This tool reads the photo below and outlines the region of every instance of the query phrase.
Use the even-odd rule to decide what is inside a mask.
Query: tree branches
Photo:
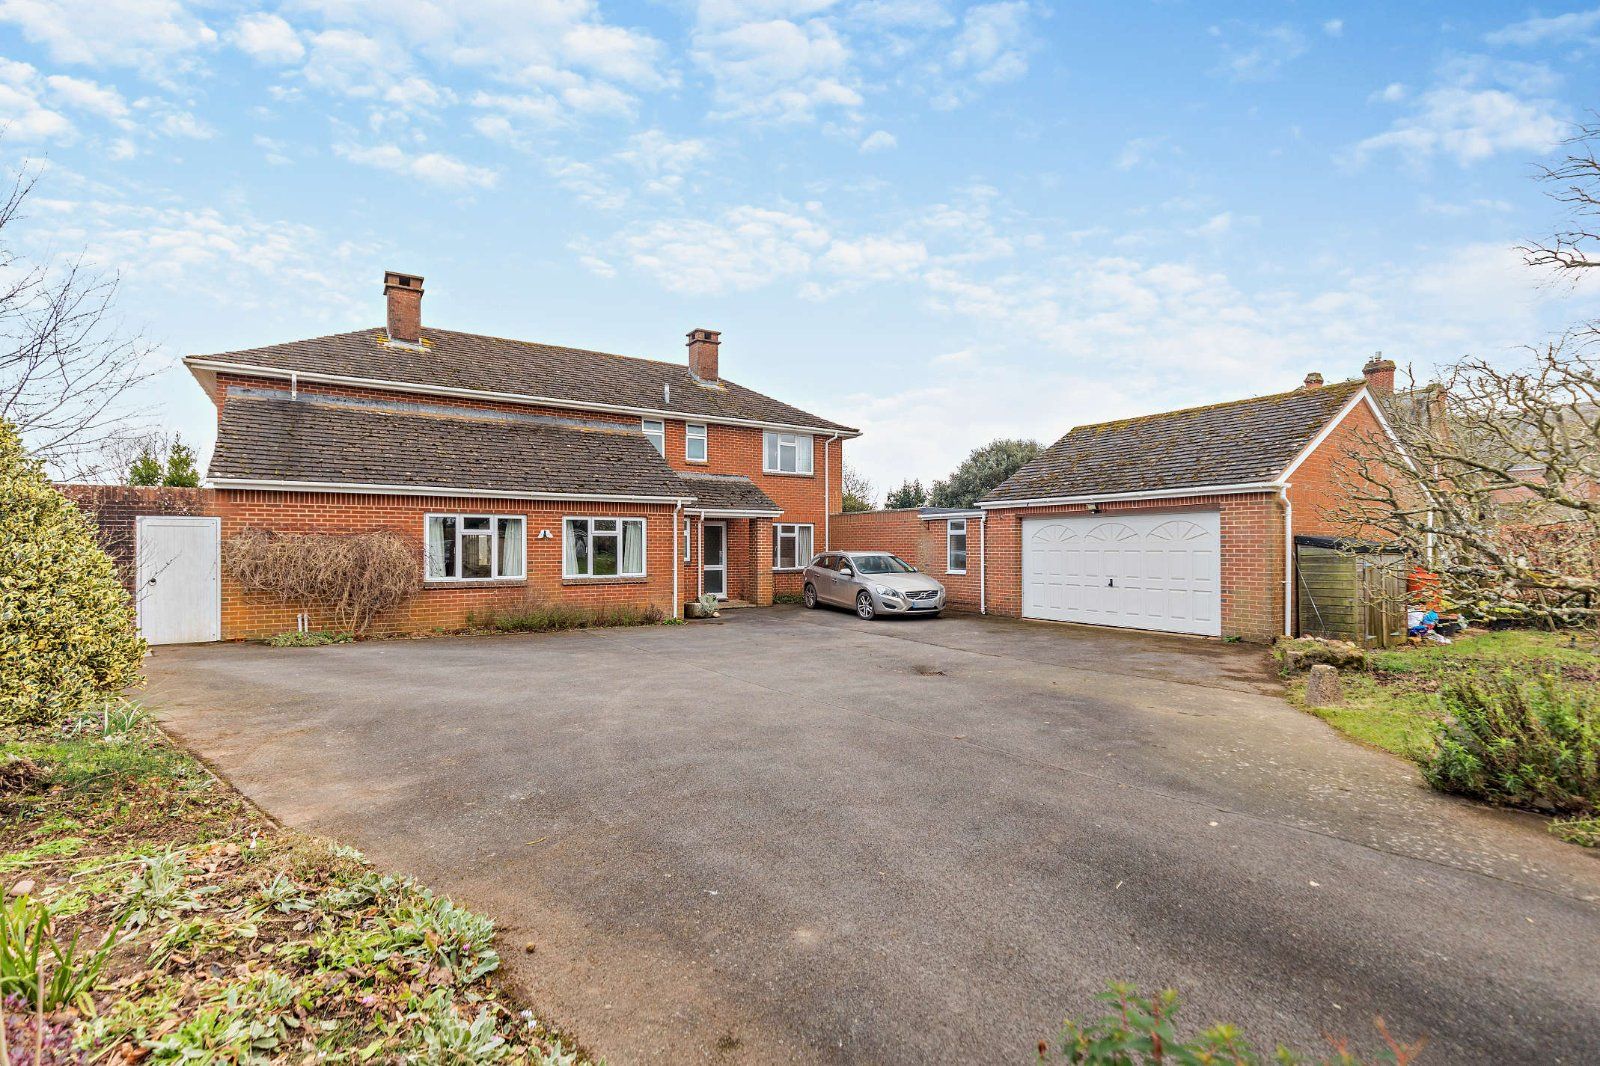
[[[0,417],[15,424],[30,452],[59,473],[75,475],[92,471],[99,454],[128,431],[133,390],[151,375],[151,348],[141,338],[122,336],[113,314],[118,278],[94,272],[81,257],[59,263],[34,262],[15,249],[13,238],[38,177],[23,172],[0,197]]]

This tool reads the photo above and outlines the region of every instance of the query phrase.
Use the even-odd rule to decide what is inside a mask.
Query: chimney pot
[[[1323,375],[1319,372],[1310,372],[1305,377],[1303,386],[1306,390],[1321,387],[1324,383]]]
[[[720,332],[702,328],[695,328],[688,333],[688,358],[690,374],[701,382],[715,383],[719,380],[718,373],[718,355]]]
[[[420,308],[423,291],[423,277],[390,271],[384,274],[384,292],[387,303],[387,331],[391,341],[415,345],[421,343],[421,319]]]
[[[1383,357],[1383,353],[1379,351],[1364,365],[1363,371],[1369,390],[1378,394],[1388,394],[1393,393],[1396,367],[1394,362]]]

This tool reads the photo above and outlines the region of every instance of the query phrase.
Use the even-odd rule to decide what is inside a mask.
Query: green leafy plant
[[[139,681],[145,645],[135,632],[132,600],[118,579],[112,560],[97,545],[95,530],[88,518],[51,485],[39,462],[26,455],[11,424],[0,421],[0,543],[0,726],[53,726],[100,704],[105,698]]]
[[[1552,820],[1548,826],[1549,831],[1563,841],[1585,847],[1600,848],[1600,816],[1589,816]]]
[[[149,726],[149,714],[139,705],[123,698],[118,697],[102,701],[99,707],[80,714],[64,725],[64,734],[71,736],[95,736],[109,743],[122,743],[137,735]]]
[[[1497,804],[1562,814],[1590,814],[1600,808],[1600,700],[1548,673],[1529,682],[1509,672],[1492,679],[1472,679],[1446,684],[1439,694],[1440,705],[1450,717],[1433,728],[1434,750],[1422,769],[1432,787]]]
[[[199,908],[200,900],[186,885],[185,865],[181,857],[172,851],[142,857],[123,890],[124,920],[130,929],[141,928],[156,919],[167,919],[179,912]]]
[[[437,991],[420,1005],[424,1018],[414,1044],[420,1054],[411,1059],[434,1066],[470,1066],[474,1064],[501,1062],[508,1057],[510,1050],[504,1038],[498,1034],[495,1016],[486,1008],[481,1008],[471,1022],[463,1020],[445,995]]]
[[[86,1002],[115,944],[116,929],[110,930],[97,950],[80,953],[77,933],[64,945],[53,935],[51,907],[25,894],[8,901],[0,911],[0,997],[17,996],[34,1010],[49,1012]]]
[[[1364,1066],[1404,1066],[1415,1061],[1426,1041],[1408,1045],[1393,1040],[1381,1018],[1375,1022],[1386,1049],[1375,1059],[1363,1059],[1350,1052],[1345,1044],[1335,1043],[1332,1055],[1313,1059],[1281,1046],[1268,1056],[1256,1050],[1235,1026],[1220,1023],[1189,1037],[1180,1036],[1174,1020],[1179,1007],[1177,992],[1168,989],[1151,998],[1142,997],[1135,986],[1114,982],[1096,997],[1111,1008],[1105,1016],[1091,1021],[1065,1020],[1053,1047],[1049,1041],[1039,1041],[1039,1061],[1104,1066],[1256,1066],[1270,1062],[1286,1066]]]
[[[262,885],[252,901],[252,909],[258,913],[270,910],[285,914],[310,910],[315,906],[315,901],[305,893],[304,887],[280,872],[270,881]]]

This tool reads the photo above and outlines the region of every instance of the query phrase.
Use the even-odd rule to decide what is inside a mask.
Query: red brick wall
[[[569,504],[422,496],[370,496],[324,493],[271,492],[218,489],[215,512],[221,516],[223,540],[248,527],[287,533],[352,533],[386,529],[398,533],[414,546],[419,573],[424,565],[424,515],[431,513],[523,515],[526,521],[526,578],[520,581],[428,584],[410,605],[377,620],[373,631],[381,634],[455,629],[467,624],[468,615],[515,604],[532,597],[591,607],[619,604],[654,605],[670,615],[673,609],[672,507],[622,504]],[[562,520],[564,516],[638,516],[646,519],[646,579],[565,579],[562,575]],[[286,605],[239,588],[224,572],[221,595],[224,639],[263,637],[295,628],[300,605]],[[312,610],[311,628],[329,626],[329,618]],[[553,536],[539,540],[538,532],[548,529]]]
[[[1349,486],[1359,483],[1358,464],[1350,457],[1354,451],[1367,452],[1385,440],[1383,429],[1366,404],[1362,403],[1353,408],[1330,434],[1291,475],[1288,493],[1293,509],[1292,520],[1295,534],[1334,536],[1362,536],[1363,530],[1339,519],[1339,511],[1346,501]]]
[[[947,592],[947,605],[957,610],[977,612],[980,608],[980,519],[968,518],[968,561],[965,575],[947,571],[947,543],[948,518],[922,519],[915,508],[838,514],[833,516],[833,547],[842,550],[879,550],[888,551],[915,565],[925,573],[944,584]]]
[[[100,545],[112,558],[125,585],[132,594],[136,568],[136,517],[153,515],[210,515],[215,503],[210,490],[191,488],[64,484],[56,487],[96,523]]]

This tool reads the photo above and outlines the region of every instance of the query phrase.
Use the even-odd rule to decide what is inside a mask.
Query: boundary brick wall
[[[97,527],[99,544],[111,557],[126,588],[133,594],[137,568],[136,551],[136,519],[141,516],[164,515],[191,515],[206,516],[214,513],[215,501],[211,490],[196,488],[155,487],[85,484],[59,484],[55,487],[90,517]]]
[[[947,517],[922,518],[916,508],[833,514],[833,548],[840,550],[881,550],[890,552],[915,565],[927,575],[944,584],[947,594],[947,607],[956,611],[978,612],[980,608],[980,518],[968,518],[968,563],[965,575],[947,571]]]

